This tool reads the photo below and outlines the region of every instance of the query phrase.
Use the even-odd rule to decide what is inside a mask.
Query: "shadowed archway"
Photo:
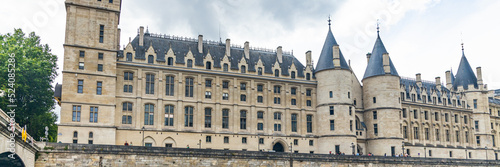
[[[25,165],[21,158],[16,154],[15,153],[13,157],[16,159],[9,158],[8,156],[13,153],[9,152],[5,152],[1,154],[0,155],[0,166],[18,167],[25,167]]]
[[[274,151],[279,152],[284,152],[284,146],[279,142],[278,142],[274,144],[273,149]]]

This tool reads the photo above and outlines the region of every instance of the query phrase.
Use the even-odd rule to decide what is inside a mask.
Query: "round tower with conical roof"
[[[352,154],[351,143],[356,145],[356,139],[354,126],[355,110],[351,96],[352,82],[352,72],[349,66],[346,62],[333,35],[330,27],[325,41],[315,70],[315,74],[318,85],[317,86],[317,104],[316,108],[317,112],[315,120],[317,121],[318,148],[318,153],[341,153]]]
[[[401,121],[399,118],[399,111],[401,111],[401,104],[399,99],[400,89],[400,78],[380,37],[378,30],[377,31],[377,38],[362,80],[363,88],[364,119],[367,127],[367,152],[370,152],[375,155],[393,155],[402,153],[402,144],[403,140],[400,128]]]

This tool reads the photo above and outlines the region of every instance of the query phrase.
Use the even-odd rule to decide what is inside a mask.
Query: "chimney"
[[[384,53],[383,56],[383,64],[384,72],[387,74],[391,73],[390,68],[389,54],[388,53]]]
[[[312,65],[311,58],[311,51],[310,50],[305,53],[306,55],[306,66],[311,66]]]
[[[478,85],[483,85],[482,74],[482,72],[481,67],[477,67],[476,70],[477,75],[477,79]]]
[[[366,55],[367,59],[367,65],[371,56],[371,53],[367,53]]]
[[[226,39],[226,54],[229,58],[230,56],[230,49],[231,51],[230,46],[231,46],[230,43],[230,39]]]
[[[334,67],[340,67],[340,55],[339,46],[337,45],[335,45],[332,47],[333,51],[333,63]]]
[[[140,26],[139,31],[140,32],[139,35],[139,46],[143,46],[144,44],[144,27],[142,26]]]
[[[244,54],[246,59],[249,59],[249,43],[247,40],[244,44]]]
[[[203,53],[203,35],[199,35],[198,38],[198,49],[199,53]]]
[[[449,70],[445,72],[446,78],[446,87],[449,89],[451,89],[452,85],[451,74],[451,70],[450,72]]]
[[[278,46],[276,51],[277,53],[278,62],[281,63],[282,63],[282,56],[283,58],[282,54],[283,56],[282,46]]]
[[[419,87],[421,87],[422,86],[421,75],[422,74],[418,73],[416,75],[416,82]]]
[[[441,86],[441,82],[440,77],[437,77],[435,78],[436,86],[439,90]]]

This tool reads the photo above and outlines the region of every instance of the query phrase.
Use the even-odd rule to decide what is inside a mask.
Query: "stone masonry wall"
[[[334,156],[326,154],[282,153],[247,151],[217,150],[152,147],[128,146],[102,145],[69,144],[60,143],[47,143],[46,147],[40,152],[35,164],[36,167],[55,166],[233,166],[237,167],[242,166],[322,166],[365,166],[369,167],[386,166],[399,166],[403,167],[412,166],[500,166],[500,161],[485,161],[477,160],[422,158],[406,158],[367,156]]]

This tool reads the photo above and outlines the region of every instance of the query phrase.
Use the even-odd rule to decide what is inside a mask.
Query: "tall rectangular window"
[[[212,109],[210,108],[205,108],[205,128],[211,128],[211,113]]]
[[[257,130],[263,130],[263,123],[258,123],[257,126]]]
[[[312,106],[312,104],[311,100],[306,100],[306,106],[310,106],[308,107]]]
[[[440,130],[438,129],[435,130],[436,136],[436,141],[439,141],[440,139]]]
[[[194,79],[192,78],[186,78],[185,87],[185,97],[193,97],[194,85]]]
[[[297,114],[292,114],[291,117],[291,131],[293,132],[297,132]]]
[[[438,121],[439,119],[439,114],[440,113],[436,112],[434,114],[435,121]]]
[[[264,85],[260,84],[258,85],[257,86],[257,91],[259,92],[263,92],[263,86]]]
[[[307,115],[306,119],[307,123],[307,133],[312,133],[313,130],[312,127],[313,129],[312,124],[312,115]]]
[[[222,128],[224,129],[228,129],[229,127],[228,128],[229,122],[229,110],[227,109],[223,109],[222,112]]]
[[[464,115],[464,124],[468,124],[468,120],[467,115]]]
[[[330,129],[331,131],[335,130],[335,121],[334,120],[330,120]]]
[[[193,127],[193,107],[189,106],[185,107],[185,127]]]
[[[241,111],[240,112],[240,129],[246,129],[246,116],[247,112],[243,110]]]
[[[153,74],[148,74],[147,73],[146,78],[145,93],[148,94],[154,94],[154,85],[155,75]]]
[[[291,99],[291,105],[296,105],[296,99]]]
[[[403,138],[407,139],[408,137],[408,133],[407,135],[408,131],[407,126],[403,126]]]
[[[132,53],[128,52],[127,54],[126,52],[126,61],[132,61]]]
[[[175,86],[174,80],[174,76],[166,76],[165,80],[166,88],[165,90],[166,96],[173,96],[175,91],[174,90],[174,84]]]
[[[424,119],[427,120],[428,120],[428,111],[424,111]]]
[[[291,88],[291,95],[296,95],[297,88]]]
[[[333,92],[331,90],[329,93],[329,97],[332,98],[333,98]]]
[[[258,69],[258,75],[262,75],[262,68],[260,66]]]
[[[145,106],[144,121],[144,125],[154,125],[154,105],[152,104],[146,104]]]
[[[81,106],[78,106],[74,105],[73,108],[72,117],[72,121],[75,122],[80,122],[81,110]]]
[[[448,142],[450,141],[450,134],[449,130],[445,130],[445,135],[447,143]]]
[[[78,80],[77,93],[83,93],[83,80]]]
[[[98,53],[98,59],[101,60],[103,59],[103,53]]]
[[[334,106],[329,106],[329,109],[330,115],[334,115]]]
[[[122,124],[132,124],[132,115],[131,117],[132,111],[132,103],[127,102],[123,102],[125,103],[122,103],[122,113],[123,111],[122,120]]]
[[[455,123],[458,123],[459,121],[459,116],[460,115],[456,114],[454,116],[455,119]]]
[[[378,136],[378,124],[374,124],[373,127],[374,125],[374,135],[377,136]]]
[[[100,25],[99,32],[99,43],[103,43],[104,37],[104,25]],[[110,0],[111,2],[112,4],[112,1]]]
[[[407,118],[407,112],[406,108],[403,108],[402,111],[402,116],[403,118]]]
[[[419,133],[418,130],[419,132],[418,127],[414,127],[414,139],[419,139]]]
[[[373,119],[376,120],[377,118],[377,111],[373,111]]]
[[[103,64],[98,64],[98,66],[97,70],[100,72],[104,71],[103,70]]]
[[[468,143],[469,143],[469,132],[467,131],[465,131],[465,142]]]
[[[418,111],[419,110],[414,110],[414,119],[418,119],[418,113],[419,115]]]
[[[475,109],[477,109],[477,99],[473,99],[474,110]]]
[[[165,112],[164,125],[167,126],[173,126],[174,120],[174,106],[172,105],[166,105],[165,108]]]
[[[246,83],[240,83],[240,90],[246,90]]]
[[[425,138],[427,140],[429,140],[429,136],[430,136],[429,132],[429,128],[424,128]]]
[[[448,122],[449,114],[447,113],[445,113],[445,122]]]
[[[102,93],[102,82],[100,81],[97,82],[96,93],[97,95],[101,95]]]
[[[480,136],[476,136],[476,143],[479,147],[480,143]]]
[[[455,138],[456,136],[456,142],[460,142],[460,132],[459,131],[455,131],[455,136],[456,134]]]
[[[479,121],[474,121],[474,127],[476,131],[479,131]]]
[[[223,71],[226,71],[227,73],[228,69],[228,65],[229,64],[225,63],[223,65]]]
[[[240,101],[245,102],[246,100],[246,95],[242,94],[240,96]]]
[[[311,89],[307,89],[306,92],[306,96],[311,96],[312,92],[311,94],[312,90]]]
[[[98,122],[98,107],[90,107],[90,118],[89,122],[96,123]]]
[[[79,62],[79,70],[84,70],[84,62]]]

